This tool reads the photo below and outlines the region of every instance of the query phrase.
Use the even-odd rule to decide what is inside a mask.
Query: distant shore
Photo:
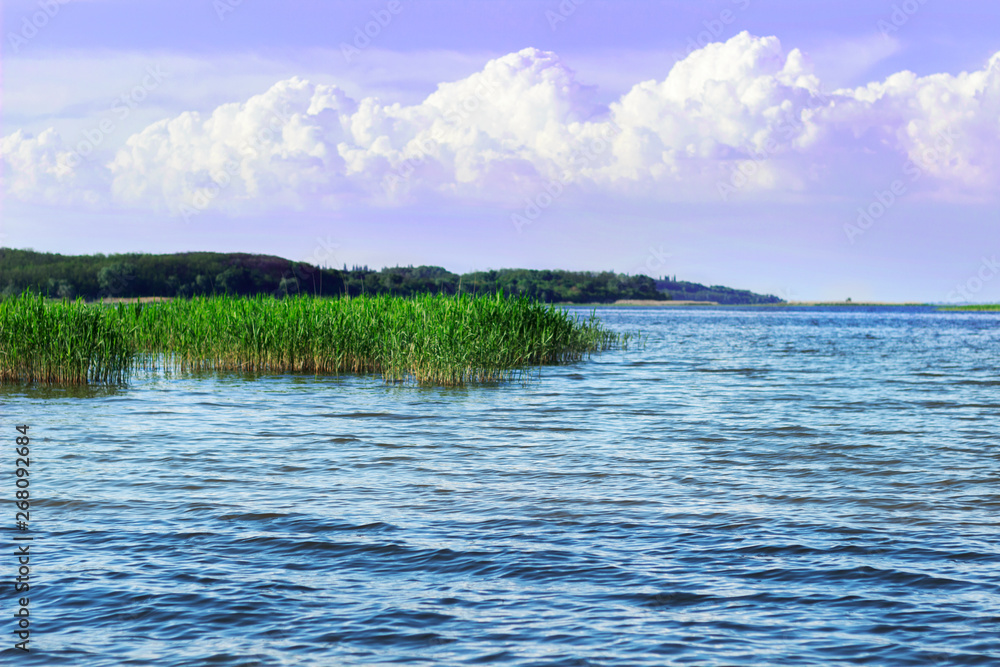
[[[704,306],[747,307],[749,306],[770,308],[779,307],[934,307],[941,311],[970,312],[1000,312],[1000,304],[981,304],[956,306],[918,302],[883,302],[861,301],[857,302],[839,301],[797,301],[772,304],[738,304],[728,305],[713,301],[623,299],[610,303],[587,303],[559,302],[552,305],[579,307],[677,307]],[[125,298],[119,297],[103,298],[98,301],[107,304],[140,302],[144,303],[173,301],[177,297],[145,296]]]
[[[799,301],[764,304],[722,304],[712,301],[670,300],[646,300],[626,299],[616,301],[612,303],[559,303],[555,305],[564,306],[587,307],[604,307],[637,306],[641,307],[696,306],[753,307],[767,308],[794,307],[937,307],[941,309],[954,310],[991,310],[1000,309],[996,306],[985,306],[950,308],[934,304],[922,302],[876,302],[866,301],[862,302],[844,301]]]
[[[933,305],[922,302],[883,302],[861,301],[857,302],[849,301],[795,301],[774,305],[783,306],[867,306],[907,306],[911,307],[920,306],[928,306]]]
[[[623,299],[607,305],[620,306],[690,306],[713,305],[719,305],[718,302],[712,301],[671,300],[649,300],[627,299]]]

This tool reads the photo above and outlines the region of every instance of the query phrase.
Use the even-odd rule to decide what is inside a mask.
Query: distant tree
[[[293,295],[299,293],[299,282],[297,278],[293,277],[283,277],[281,280],[277,291],[277,295],[283,297]]]
[[[390,292],[399,292],[404,283],[404,275],[398,271],[385,271],[381,277],[382,286]]]
[[[71,300],[75,298],[76,294],[76,290],[72,283],[66,280],[59,280],[56,291],[56,296],[61,299],[67,299]]]
[[[115,297],[124,297],[133,296],[134,287],[133,283],[136,277],[135,266],[130,263],[116,263],[102,267],[97,275],[99,288],[102,296]]]
[[[242,295],[307,293],[328,296],[390,293],[401,297],[423,294],[489,293],[499,291],[509,295],[523,295],[549,302],[598,303],[624,299],[665,300],[669,298],[717,301],[721,303],[777,303],[777,297],[717,286],[662,279],[658,281],[644,275],[621,275],[610,272],[574,272],[558,270],[500,269],[458,275],[436,266],[399,266],[375,271],[361,264],[334,271],[269,255],[199,252],[164,255],[130,254],[73,256],[0,248],[0,283],[8,296],[26,289],[53,297],[74,293],[90,300],[102,296],[174,296],[185,297],[216,292]]]
[[[253,290],[253,281],[249,271],[242,267],[230,267],[216,276],[215,281],[215,287],[217,291],[229,294],[240,295],[251,293]]]
[[[196,293],[204,295],[210,293],[213,287],[213,282],[207,275],[199,274],[196,276],[194,288]]]

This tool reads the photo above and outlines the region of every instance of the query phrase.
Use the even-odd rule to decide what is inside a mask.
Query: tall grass
[[[18,297],[0,301],[0,384],[20,381],[67,384],[123,382],[127,378],[137,351],[135,337],[136,306],[98,307],[89,306],[82,302],[53,302],[26,292]]]
[[[951,306],[942,306],[937,309],[943,311],[970,312],[991,312],[1000,311],[1000,304],[981,304],[977,305]]]
[[[338,299],[250,297],[207,297],[150,304],[120,304],[115,307],[48,301],[24,294],[0,304],[0,382],[35,381],[69,383],[122,381],[136,368],[164,366],[176,370],[215,370],[261,372],[297,372],[321,374],[378,373],[391,383],[411,380],[421,384],[452,385],[513,380],[531,366],[569,362],[612,347],[627,345],[628,337],[605,330],[595,316],[582,320],[558,309],[524,298],[461,295],[457,296],[429,295],[413,298],[377,296]]]

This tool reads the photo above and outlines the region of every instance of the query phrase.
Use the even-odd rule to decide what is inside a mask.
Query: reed
[[[571,362],[596,352],[627,345],[629,337],[606,330],[593,314],[586,320],[530,299],[501,296],[428,295],[411,298],[376,296],[334,299],[215,296],[148,304],[105,305],[49,301],[26,294],[0,303],[0,382],[33,382],[71,383],[124,381],[134,369],[163,367],[181,371],[200,370],[319,374],[378,373],[387,381],[453,386],[473,382],[500,382],[516,379],[533,366]]]
[[[137,313],[137,306],[121,304],[115,307],[95,308],[82,302],[50,301],[26,292],[18,297],[0,301],[0,383],[33,382],[66,384],[99,383],[115,383],[127,380],[136,351],[134,324]]]
[[[951,306],[942,306],[937,309],[943,311],[964,312],[993,312],[1000,311],[1000,305],[996,304],[979,304],[977,305]]]

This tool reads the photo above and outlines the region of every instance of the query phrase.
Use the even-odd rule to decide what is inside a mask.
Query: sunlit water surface
[[[617,330],[643,330],[646,348],[608,353],[571,366],[545,368],[529,384],[448,389],[389,386],[372,377],[138,376],[126,389],[1,389],[3,437],[13,442],[15,422],[30,424],[33,547],[30,656],[13,655],[13,616],[4,623],[5,657],[37,665],[376,665],[380,664],[647,665],[1000,664],[1000,313],[937,313],[930,309],[601,309],[604,321]],[[12,558],[3,558],[3,579],[13,579]]]

